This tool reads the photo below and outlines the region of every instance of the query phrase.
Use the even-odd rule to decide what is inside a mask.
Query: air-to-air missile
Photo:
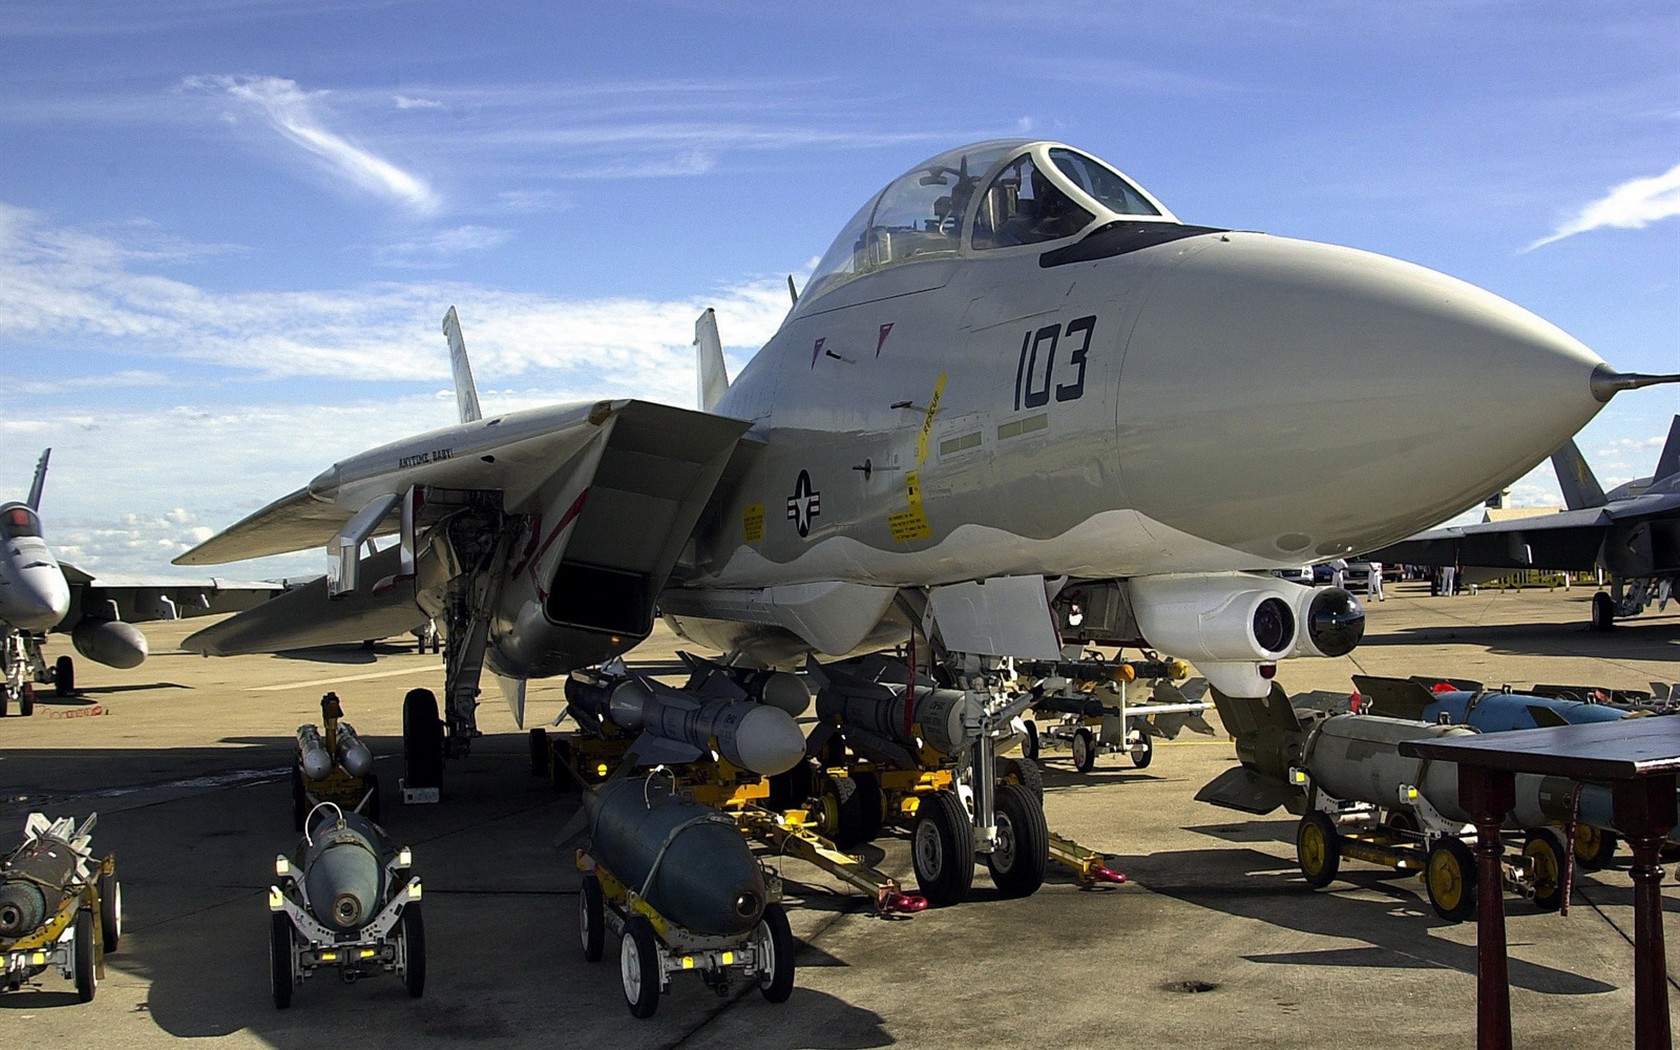
[[[1347,695],[1321,692],[1291,699],[1276,684],[1265,702],[1242,701],[1214,694],[1222,721],[1236,738],[1240,766],[1221,775],[1198,792],[1196,799],[1260,815],[1282,806],[1303,817],[1297,831],[1298,856],[1307,881],[1319,887],[1334,880],[1342,856],[1424,873],[1431,903],[1442,917],[1459,921],[1474,911],[1476,868],[1466,840],[1475,840],[1470,813],[1460,802],[1457,766],[1401,756],[1397,747],[1405,741],[1474,733],[1474,727],[1365,714],[1333,713],[1349,704]],[[1506,866],[1506,883],[1548,910],[1560,906],[1564,895],[1564,840],[1557,828],[1575,828],[1578,848],[1584,837],[1579,827],[1610,829],[1611,800],[1608,788],[1553,776],[1517,775],[1516,802],[1507,819],[1507,828],[1528,833],[1521,858]],[[1514,694],[1501,694],[1516,704],[1541,699]],[[1509,718],[1497,705],[1487,709],[1490,717]]]
[[[955,757],[979,738],[982,711],[979,699],[970,691],[937,687],[922,682],[915,690],[913,708],[907,712],[905,698],[907,672],[896,679],[888,679],[869,664],[861,664],[854,670],[839,665],[816,668],[811,674],[822,682],[816,698],[818,724],[805,744],[810,753],[819,755],[834,737],[842,736],[848,745],[871,760],[906,770],[925,763],[922,749],[929,749],[941,758]]]
[[[1629,716],[1631,707],[1518,691],[1508,686],[1487,690],[1478,682],[1417,676],[1403,679],[1355,674],[1353,680],[1361,699],[1361,710],[1390,717],[1470,726],[1484,733],[1616,720]]]
[[[51,967],[75,982],[79,1000],[86,1003],[94,997],[105,954],[117,950],[122,924],[121,888],[115,876],[114,856],[97,860],[91,854],[91,833],[97,818],[93,813],[78,827],[70,816],[51,821],[42,813],[31,813],[25,823],[23,842],[0,862],[0,991],[17,990],[26,981]]]
[[[767,878],[733,821],[709,807],[677,798],[656,771],[645,776],[615,779],[585,794],[590,843],[577,854],[583,876],[580,895],[580,938],[586,960],[597,961],[603,956],[606,929],[622,934],[620,967],[626,1001],[635,1017],[651,1017],[672,973],[693,969],[719,994],[727,994],[732,977],[756,981],[767,999],[781,1003],[792,993],[795,944],[780,899],[780,880]]]
[[[353,809],[365,814],[369,820],[377,822],[380,817],[378,777],[374,774],[374,756],[349,723],[344,721],[341,702],[335,693],[328,692],[321,700],[322,727],[309,724],[298,727],[292,784],[294,829],[302,832],[306,815],[317,804],[330,801],[343,809]]]
[[[276,1008],[289,1007],[296,986],[320,967],[335,968],[345,984],[382,972],[395,972],[413,998],[422,995],[425,981],[424,933],[421,909],[422,881],[412,874],[412,851],[407,847],[393,848],[377,824],[330,802],[317,805],[307,816],[305,832],[292,856],[278,855],[274,866],[277,882],[269,888],[268,901],[271,914],[271,988]]]
[[[641,734],[632,747],[638,765],[691,763],[715,750],[724,760],[741,769],[763,775],[781,774],[794,766],[804,754],[805,739],[789,710],[774,703],[792,706],[804,685],[795,681],[798,691],[790,689],[783,677],[761,676],[757,681],[759,700],[728,675],[710,675],[700,691],[677,689],[625,670],[619,661],[598,672],[574,674],[564,686],[570,712],[585,728],[599,735],[603,723]]]

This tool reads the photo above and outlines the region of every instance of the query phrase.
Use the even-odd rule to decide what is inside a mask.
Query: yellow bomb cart
[[[0,865],[0,991],[15,991],[48,969],[57,969],[64,978],[74,980],[79,1001],[90,1002],[103,975],[104,955],[117,949],[122,925],[121,888],[115,877],[114,855],[94,861],[90,845],[96,814],[90,814],[79,828],[70,816],[51,821],[42,813],[31,813],[26,821],[23,841]]]
[[[579,930],[584,959],[593,963],[603,957],[607,929],[621,937],[619,967],[625,999],[633,1017],[651,1018],[673,974],[692,971],[722,997],[738,979],[756,983],[767,1000],[778,1004],[790,998],[794,982],[796,944],[782,903],[780,880],[767,874],[749,849],[734,821],[710,807],[678,798],[666,780],[651,772],[647,777],[613,780],[584,795],[590,829],[588,846],[578,852],[577,863],[581,872]]]

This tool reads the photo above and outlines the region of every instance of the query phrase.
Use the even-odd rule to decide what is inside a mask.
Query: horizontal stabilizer
[[[1195,796],[1196,800],[1256,815],[1268,814],[1281,807],[1293,809],[1300,801],[1301,791],[1279,780],[1268,778],[1246,767],[1237,766],[1227,770],[1203,787]]]
[[[183,650],[218,656],[281,652],[324,645],[345,644],[394,636],[420,628],[429,618],[415,604],[412,580],[382,590],[362,589],[337,598],[329,597],[327,577],[322,577],[188,636],[182,643]],[[367,558],[361,567],[364,578],[377,580],[397,574],[401,549],[393,547]]]

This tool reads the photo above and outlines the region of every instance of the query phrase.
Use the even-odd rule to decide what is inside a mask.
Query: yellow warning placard
[[[764,539],[765,527],[765,515],[763,503],[756,503],[746,506],[743,515],[743,541],[748,544],[756,544]]]
[[[946,373],[940,373],[917,438],[917,468],[922,466],[927,456],[932,426],[941,401],[947,378]]]
[[[889,515],[888,522],[891,534],[896,541],[903,542],[931,537],[931,526],[924,512],[918,472],[912,471],[906,474],[908,510]]]

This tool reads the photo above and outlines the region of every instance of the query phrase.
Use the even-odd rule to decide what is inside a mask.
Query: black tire
[[[122,912],[121,885],[113,873],[100,873],[97,879],[97,890],[99,905],[100,930],[104,955],[118,951],[122,930]]]
[[[972,823],[962,802],[954,792],[942,790],[921,796],[911,837],[913,867],[921,894],[932,907],[942,907],[962,900],[972,886],[974,867]]]
[[[604,955],[605,923],[604,895],[598,878],[593,873],[582,876],[579,898],[579,922],[580,938],[584,959],[589,962],[599,962]]]
[[[759,976],[759,986],[764,998],[771,1003],[783,1003],[790,997],[794,984],[797,946],[783,905],[773,902],[766,906],[754,935],[754,944],[769,956],[769,964]]]
[[[579,790],[573,756],[573,745],[570,737],[563,736],[551,741],[548,771],[551,785],[555,792],[561,794],[573,794]]]
[[[621,983],[631,1015],[639,1019],[649,1018],[656,1012],[661,992],[661,972],[658,960],[656,936],[649,920],[640,914],[631,914],[626,922],[620,949],[620,963]]]
[[[1027,719],[1024,723],[1026,733],[1022,745],[1022,754],[1025,759],[1035,762],[1040,759],[1040,740],[1038,730],[1035,722]]]
[[[538,777],[549,776],[552,756],[552,749],[546,728],[536,727],[529,730],[529,749],[532,775]]]
[[[1608,632],[1614,629],[1615,604],[1609,594],[1599,590],[1593,596],[1591,606],[1591,626],[1594,631],[1601,632]]]
[[[843,849],[848,849],[860,843],[863,824],[857,782],[849,776],[825,774],[819,783],[818,794],[820,818],[819,832]]]
[[[855,802],[857,807],[859,844],[871,842],[880,836],[884,820],[884,795],[877,775],[870,772],[857,772],[852,778],[856,786]]]
[[[54,669],[54,684],[55,694],[61,698],[76,695],[74,663],[73,658],[68,655],[61,655],[56,659]]]
[[[1315,811],[1303,817],[1297,827],[1297,856],[1298,864],[1307,883],[1314,888],[1322,888],[1335,880],[1339,870],[1341,852],[1339,834],[1333,821],[1323,812]]]
[[[399,926],[404,946],[405,969],[402,978],[409,997],[418,998],[423,995],[426,977],[425,935],[420,903],[410,902],[404,908],[399,920]]]
[[[1041,804],[1044,796],[1044,785],[1042,771],[1036,762],[1027,758],[1007,758],[999,761],[998,765],[999,779],[1002,784],[1019,784],[1027,788]]]
[[[1042,885],[1048,864],[1049,835],[1041,800],[1024,784],[1005,783],[996,791],[997,848],[984,858],[993,882],[1005,898],[1022,898],[1032,895]]]
[[[408,788],[433,787],[441,789],[443,781],[444,753],[443,727],[438,715],[438,703],[435,695],[428,689],[418,688],[409,691],[405,696],[403,715],[403,738]]]
[[[0,718],[5,718],[8,714],[9,705],[11,694],[11,687],[8,685],[0,686]]]
[[[311,807],[307,796],[303,773],[300,765],[294,764],[292,771],[292,818],[295,832],[301,833],[304,829],[304,825],[309,811]]]
[[[95,953],[94,915],[89,909],[81,909],[75,918],[73,939],[74,949],[73,971],[78,1001],[86,1003],[94,999],[97,988],[97,961]]]
[[[1522,855],[1529,862],[1534,891],[1533,902],[1542,913],[1559,911],[1564,901],[1564,853],[1561,837],[1546,829],[1536,829],[1529,834],[1522,850]]]
[[[379,778],[374,774],[370,774],[363,779],[364,793],[367,797],[362,813],[371,821],[376,824],[380,824],[382,812],[382,805]]]
[[[1434,844],[1427,855],[1425,873],[1425,886],[1431,905],[1440,917],[1451,922],[1461,922],[1475,914],[1477,906],[1478,875],[1475,857],[1471,849],[1457,838],[1443,838]]]
[[[1384,820],[1385,826],[1397,832],[1416,834],[1419,830],[1419,826],[1415,816],[1411,811],[1404,809],[1394,809],[1389,811]]]
[[[296,981],[295,965],[292,949],[293,928],[289,917],[283,912],[273,912],[271,916],[271,991],[274,1004],[277,1009],[287,1009],[291,1003]]]
[[[35,703],[35,692],[32,684],[26,683],[21,688],[19,696],[19,707],[20,715],[27,717],[33,715]]]
[[[1606,829],[1582,823],[1577,823],[1573,847],[1577,862],[1586,870],[1600,870],[1609,864],[1617,851],[1618,840],[1614,833]]]
[[[1072,741],[1072,757],[1076,772],[1089,773],[1095,766],[1097,751],[1095,738],[1089,729],[1083,727],[1077,730]]]
[[[1152,763],[1154,746],[1152,737],[1145,733],[1140,736],[1139,746],[1135,749],[1129,749],[1128,752],[1135,768],[1140,769],[1146,768]]]

